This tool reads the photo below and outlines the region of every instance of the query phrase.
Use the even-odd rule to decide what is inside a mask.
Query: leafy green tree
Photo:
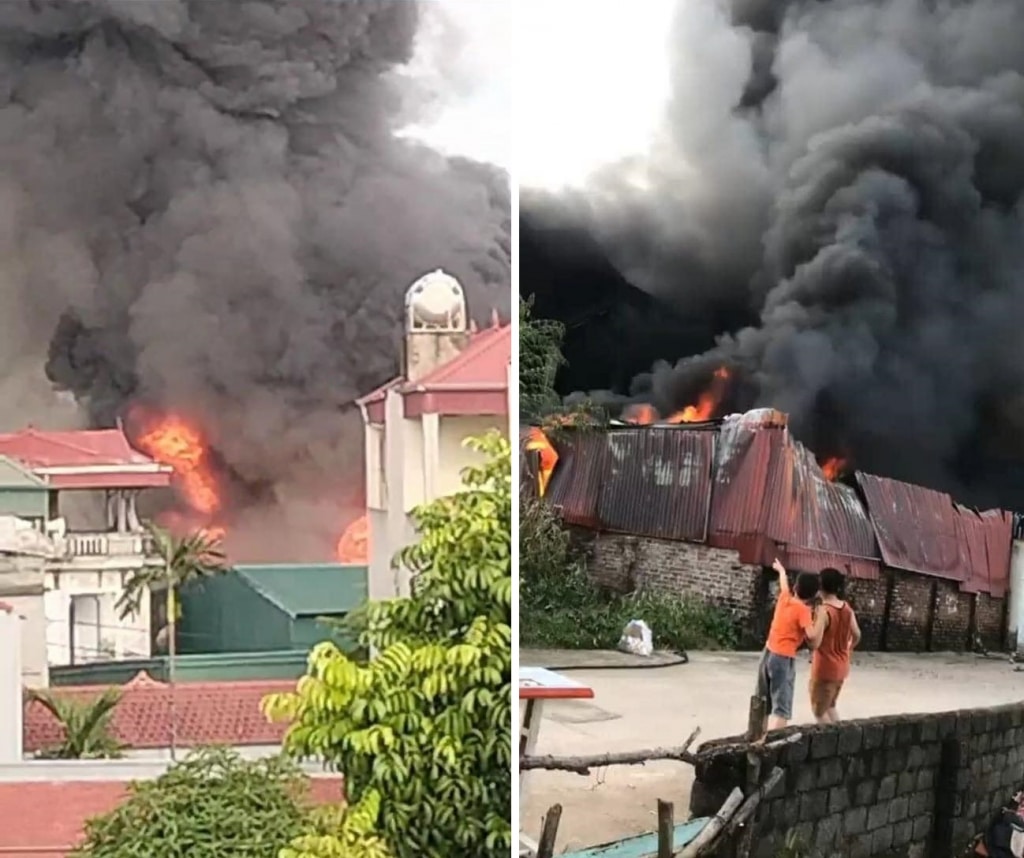
[[[122,698],[119,689],[111,688],[92,701],[83,702],[37,690],[29,691],[29,699],[46,708],[60,725],[63,735],[60,743],[39,753],[40,757],[51,759],[87,759],[116,758],[121,756],[124,746],[113,736],[110,723],[113,712]]]
[[[358,804],[319,808],[310,815],[311,832],[297,837],[281,851],[279,858],[390,858],[391,854],[382,838],[376,832],[380,809],[380,795],[374,790],[367,790]]]
[[[520,299],[519,314],[519,337],[520,359],[519,375],[520,391],[520,414],[527,419],[536,420],[558,408],[561,400],[555,390],[555,379],[559,368],[564,362],[561,350],[564,334],[564,327],[555,321],[532,318],[531,303]]]
[[[176,598],[181,586],[189,581],[224,573],[226,569],[226,559],[220,539],[200,531],[181,537],[176,537],[151,522],[147,527],[152,538],[153,552],[162,562],[158,565],[150,565],[135,571],[128,579],[117,604],[119,614],[122,619],[139,611],[141,602],[147,592],[164,592],[170,585]],[[173,603],[178,604],[175,597]]]
[[[299,681],[296,692],[267,699],[265,706],[272,717],[294,720],[284,744],[291,754],[322,757],[345,776],[347,796],[357,804],[374,793],[380,797],[378,832],[395,858],[504,858],[511,849],[511,520],[512,478],[508,441],[495,434],[466,442],[487,457],[482,464],[463,471],[464,490],[421,507],[414,514],[420,538],[418,543],[400,552],[398,560],[413,576],[411,597],[368,603],[362,614],[362,643],[378,654],[365,666],[352,661],[330,643],[321,644],[311,653],[309,673]],[[371,851],[355,846],[353,851],[332,853],[353,858],[371,858]]]
[[[382,841],[373,834],[379,810],[379,797],[370,790],[360,804],[311,807],[308,798],[308,780],[292,761],[280,756],[248,762],[230,748],[201,748],[157,779],[131,784],[128,799],[116,809],[87,823],[84,841],[74,854],[74,858],[222,858],[390,858]]]
[[[308,813],[303,801],[307,782],[293,763],[278,757],[248,762],[229,749],[202,749],[174,766],[157,779],[132,783],[127,800],[114,810],[87,823],[84,841],[74,854],[75,858],[171,858],[178,855],[193,858],[278,858],[280,851],[308,828]]]

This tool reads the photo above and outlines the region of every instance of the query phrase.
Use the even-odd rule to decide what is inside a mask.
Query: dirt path
[[[757,654],[694,654],[687,665],[635,670],[576,670],[569,675],[594,687],[593,701],[564,701],[547,704],[538,753],[584,754],[681,744],[696,725],[702,728],[702,739],[740,734],[745,729],[747,704],[753,687]],[[521,817],[524,828],[537,834],[544,811],[558,801],[563,807],[558,850],[575,849],[654,829],[657,798],[674,801],[678,819],[686,818],[693,769],[681,764],[655,763],[642,767],[618,767],[586,776],[542,772],[530,775]],[[839,709],[844,718],[908,712],[939,711],[1016,701],[1024,697],[1024,673],[1015,673],[1007,660],[972,656],[859,654]],[[812,721],[805,694],[808,664],[799,661],[795,721]]]

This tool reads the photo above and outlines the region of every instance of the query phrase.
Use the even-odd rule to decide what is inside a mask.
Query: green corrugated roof
[[[367,599],[368,589],[367,583],[368,571],[366,566],[328,563],[299,565],[283,564],[242,565],[233,567],[241,579],[269,601],[293,618],[349,613]]]
[[[4,456],[0,456],[0,489],[9,490],[25,490],[48,491],[49,487],[47,483],[16,461]]]

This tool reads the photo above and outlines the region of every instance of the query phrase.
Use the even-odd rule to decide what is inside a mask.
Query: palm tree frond
[[[116,688],[109,688],[98,698],[80,710],[81,714],[81,721],[78,726],[85,745],[99,731],[104,733],[111,714],[121,700],[121,691]]]
[[[41,690],[29,689],[27,693],[29,700],[37,702],[45,708],[59,722],[63,724],[67,719],[69,715],[69,710],[65,701],[55,697],[49,693]]]

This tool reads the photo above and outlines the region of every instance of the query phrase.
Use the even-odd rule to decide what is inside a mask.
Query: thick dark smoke
[[[849,454],[857,467],[946,489],[980,503],[1019,504],[1024,498],[999,481],[1003,460],[1024,461],[1024,200],[1024,6],[1015,0],[733,1],[731,14],[713,0],[683,3],[675,27],[675,84],[663,136],[646,166],[649,189],[638,191],[611,167],[572,199],[535,198],[525,218],[534,223],[556,216],[585,230],[628,282],[686,317],[693,328],[721,326],[717,344],[709,349],[705,333],[681,334],[674,347],[656,356],[669,360],[634,379],[630,393],[671,411],[689,402],[717,365],[731,365],[739,376],[730,407],[771,405],[789,413],[796,433],[824,454]],[[564,263],[550,254],[533,259],[535,270]],[[630,332],[638,340],[647,338],[642,327]]]
[[[446,158],[392,132],[423,117],[416,108],[433,101],[394,72],[411,57],[421,8],[408,0],[14,0],[0,4],[0,297],[8,427],[66,419],[69,403],[48,397],[41,366],[57,389],[71,392],[91,425],[110,425],[134,402],[185,414],[203,428],[234,485],[235,529],[248,554],[267,554],[255,535],[263,531],[289,557],[322,556],[341,526],[346,505],[362,495],[362,440],[351,401],[393,375],[398,367],[403,292],[418,275],[440,266],[462,279],[473,314],[487,319],[493,308],[508,311],[510,210],[507,177],[492,166]]]

